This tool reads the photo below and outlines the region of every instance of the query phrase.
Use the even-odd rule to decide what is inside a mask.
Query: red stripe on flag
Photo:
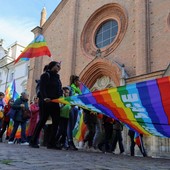
[[[170,77],[163,77],[165,78],[157,79],[157,81],[160,92],[161,97],[164,110],[167,116],[169,124],[170,124]]]

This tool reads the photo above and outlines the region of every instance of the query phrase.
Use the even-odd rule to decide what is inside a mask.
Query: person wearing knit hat
[[[62,86],[58,72],[59,72],[61,68],[61,64],[60,63],[55,61],[51,61],[48,65],[48,68],[46,72],[41,75],[40,80],[40,104],[40,118],[38,123],[36,127],[32,137],[30,141],[30,147],[36,148],[40,148],[39,147],[37,143],[39,135],[41,130],[44,126],[49,116],[51,116],[52,120],[52,128],[50,136],[47,144],[47,148],[50,149],[57,149],[55,138],[57,131],[59,123],[60,115],[60,108],[58,103],[54,103],[50,101],[53,99],[55,99],[60,97],[63,95],[62,90]]]

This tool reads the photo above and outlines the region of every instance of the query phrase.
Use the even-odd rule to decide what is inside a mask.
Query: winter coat
[[[14,121],[18,121],[23,122],[28,120],[23,119],[22,109],[20,105],[23,104],[25,105],[25,109],[29,109],[28,105],[28,101],[24,99],[21,97],[17,99],[14,103],[12,107],[15,111],[16,110],[14,117]]]
[[[9,103],[8,105],[5,105],[4,110],[4,122],[9,122],[10,121],[10,117],[7,115],[11,107]]]
[[[41,75],[40,82],[40,93],[42,100],[46,98],[55,99],[61,97],[63,94],[62,89],[62,85],[60,80],[60,76],[58,74],[51,72],[53,71],[48,71],[48,73],[44,73]]]

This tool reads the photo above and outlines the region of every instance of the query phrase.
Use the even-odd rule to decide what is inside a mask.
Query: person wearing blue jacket
[[[21,126],[21,144],[24,145],[28,145],[26,137],[26,126],[27,118],[26,120],[23,116],[23,109],[29,109],[28,104],[28,94],[26,92],[22,92],[20,98],[16,99],[16,100],[12,106],[12,107],[15,111],[15,114],[13,120],[14,120],[14,124],[13,129],[9,138],[8,144],[13,144],[14,142],[15,135],[20,124]]]

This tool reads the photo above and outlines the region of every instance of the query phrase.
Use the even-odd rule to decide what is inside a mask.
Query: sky
[[[20,45],[27,46],[34,38],[34,34],[30,31],[35,27],[40,25],[41,12],[44,6],[46,8],[47,14],[47,18],[49,17],[61,1],[62,0],[0,0],[0,39],[4,39],[3,46],[3,47],[7,48],[11,45],[17,41]]]

